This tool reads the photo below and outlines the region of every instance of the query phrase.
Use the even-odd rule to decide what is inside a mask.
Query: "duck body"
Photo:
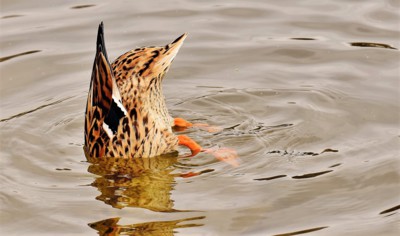
[[[129,51],[119,57],[110,65],[105,47],[103,23],[101,23],[98,31],[96,56],[94,62],[90,87],[87,100],[85,119],[85,153],[91,157],[119,157],[128,158],[157,156],[175,151],[181,140],[179,136],[174,134],[171,127],[174,126],[174,119],[169,115],[162,90],[161,83],[180,47],[186,37],[185,33],[173,42],[163,47],[144,47]]]

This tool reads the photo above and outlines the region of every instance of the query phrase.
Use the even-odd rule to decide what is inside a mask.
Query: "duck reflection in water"
[[[190,223],[185,223],[188,221],[203,219],[206,217],[196,217],[177,220],[171,221],[164,221],[141,223],[137,224],[123,225],[119,225],[118,222],[121,218],[112,218],[88,224],[90,227],[98,231],[98,234],[101,236],[134,235],[149,236],[171,236],[175,234],[177,228],[186,228],[193,227],[202,226],[202,224]]]
[[[190,172],[185,174],[171,173],[176,169],[174,165],[178,160],[178,156],[176,152],[171,154],[149,158],[132,158],[128,159],[120,158],[91,158],[87,156],[88,160],[91,164],[88,169],[89,172],[99,176],[91,185],[97,188],[102,194],[95,198],[115,208],[134,207],[143,208],[158,212],[175,212],[180,210],[173,209],[173,201],[170,197],[175,184],[175,177],[189,177],[198,175],[213,170],[206,170],[196,173]]]
[[[88,169],[89,172],[100,176],[90,185],[97,188],[101,193],[96,199],[101,201],[115,208],[121,209],[125,207],[136,207],[143,208],[158,212],[180,212],[173,208],[174,202],[171,198],[171,192],[175,186],[175,177],[190,177],[214,170],[205,170],[201,172],[181,174],[177,173],[171,173],[176,169],[174,166],[178,161],[178,156],[176,152],[171,154],[150,158],[133,158],[129,159],[119,158],[91,158],[87,155],[87,159],[91,164]],[[88,224],[90,227],[98,231],[99,235],[174,235],[174,229],[180,228],[201,226],[203,224],[179,224],[179,223],[192,220],[203,219],[204,215],[199,217],[189,218],[172,221],[149,222],[137,224],[123,225],[118,224],[119,218],[112,218]]]

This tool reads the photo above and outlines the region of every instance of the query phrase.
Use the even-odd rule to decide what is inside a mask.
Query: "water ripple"
[[[400,205],[397,205],[397,206],[387,209],[379,213],[380,214],[385,214],[390,213],[394,211],[396,211],[400,209]]]
[[[87,4],[85,5],[77,5],[70,8],[73,9],[80,9],[92,7],[97,6],[93,4]]]
[[[12,15],[8,15],[1,17],[1,19],[5,19],[12,18],[21,17],[25,15],[14,14]]]
[[[329,227],[327,226],[323,226],[325,227],[320,227],[314,228],[303,230],[288,233],[278,234],[273,236],[291,236],[295,235],[304,234],[312,232],[321,230]]]
[[[13,55],[0,58],[0,62],[2,62],[12,59],[16,57],[18,57],[31,54],[39,52],[41,52],[41,50],[30,50],[32,51],[28,51],[26,52],[20,53]]]
[[[20,113],[7,118],[1,119],[0,118],[0,122],[5,122],[11,120],[15,118],[21,117],[28,114],[38,111],[44,108],[58,104],[68,100],[72,98],[72,96],[70,97],[65,98],[46,104],[42,105],[36,108],[26,111]]]
[[[317,172],[313,173],[310,173],[302,175],[294,176],[291,178],[295,179],[299,179],[312,178],[325,174],[332,172],[334,170],[328,170],[326,171]]]
[[[398,49],[390,45],[381,43],[362,42],[351,42],[349,43],[351,46],[358,47],[369,47],[382,48],[393,49],[398,50]]]

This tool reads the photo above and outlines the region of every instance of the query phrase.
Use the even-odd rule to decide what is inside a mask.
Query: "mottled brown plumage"
[[[85,152],[92,157],[122,157],[126,158],[141,157],[151,157],[173,152],[176,148],[180,140],[173,132],[171,128],[174,124],[174,119],[170,116],[166,107],[161,85],[162,81],[187,34],[181,36],[173,42],[163,47],[145,47],[132,50],[120,56],[110,65],[108,60],[104,42],[103,24],[100,24],[98,33],[96,57],[94,62],[90,88],[87,101],[85,124]]]

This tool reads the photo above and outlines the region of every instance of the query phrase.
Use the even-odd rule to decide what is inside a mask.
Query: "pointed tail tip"
[[[99,24],[97,37],[96,48],[97,46],[97,51],[102,53],[106,59],[108,63],[110,63],[109,62],[106,50],[105,44],[104,29],[104,25],[102,20],[100,24]]]
[[[179,37],[184,40],[187,38],[188,34],[186,31],[185,33],[184,33]]]
[[[188,33],[186,32],[184,33],[180,36],[180,38],[184,37],[185,39],[188,35]]]
[[[98,38],[102,36],[103,34],[104,36],[104,25],[102,21],[99,25],[98,30]]]
[[[185,33],[183,34],[173,41],[171,44],[174,44],[178,42],[183,42],[184,41],[188,34],[189,33]]]

